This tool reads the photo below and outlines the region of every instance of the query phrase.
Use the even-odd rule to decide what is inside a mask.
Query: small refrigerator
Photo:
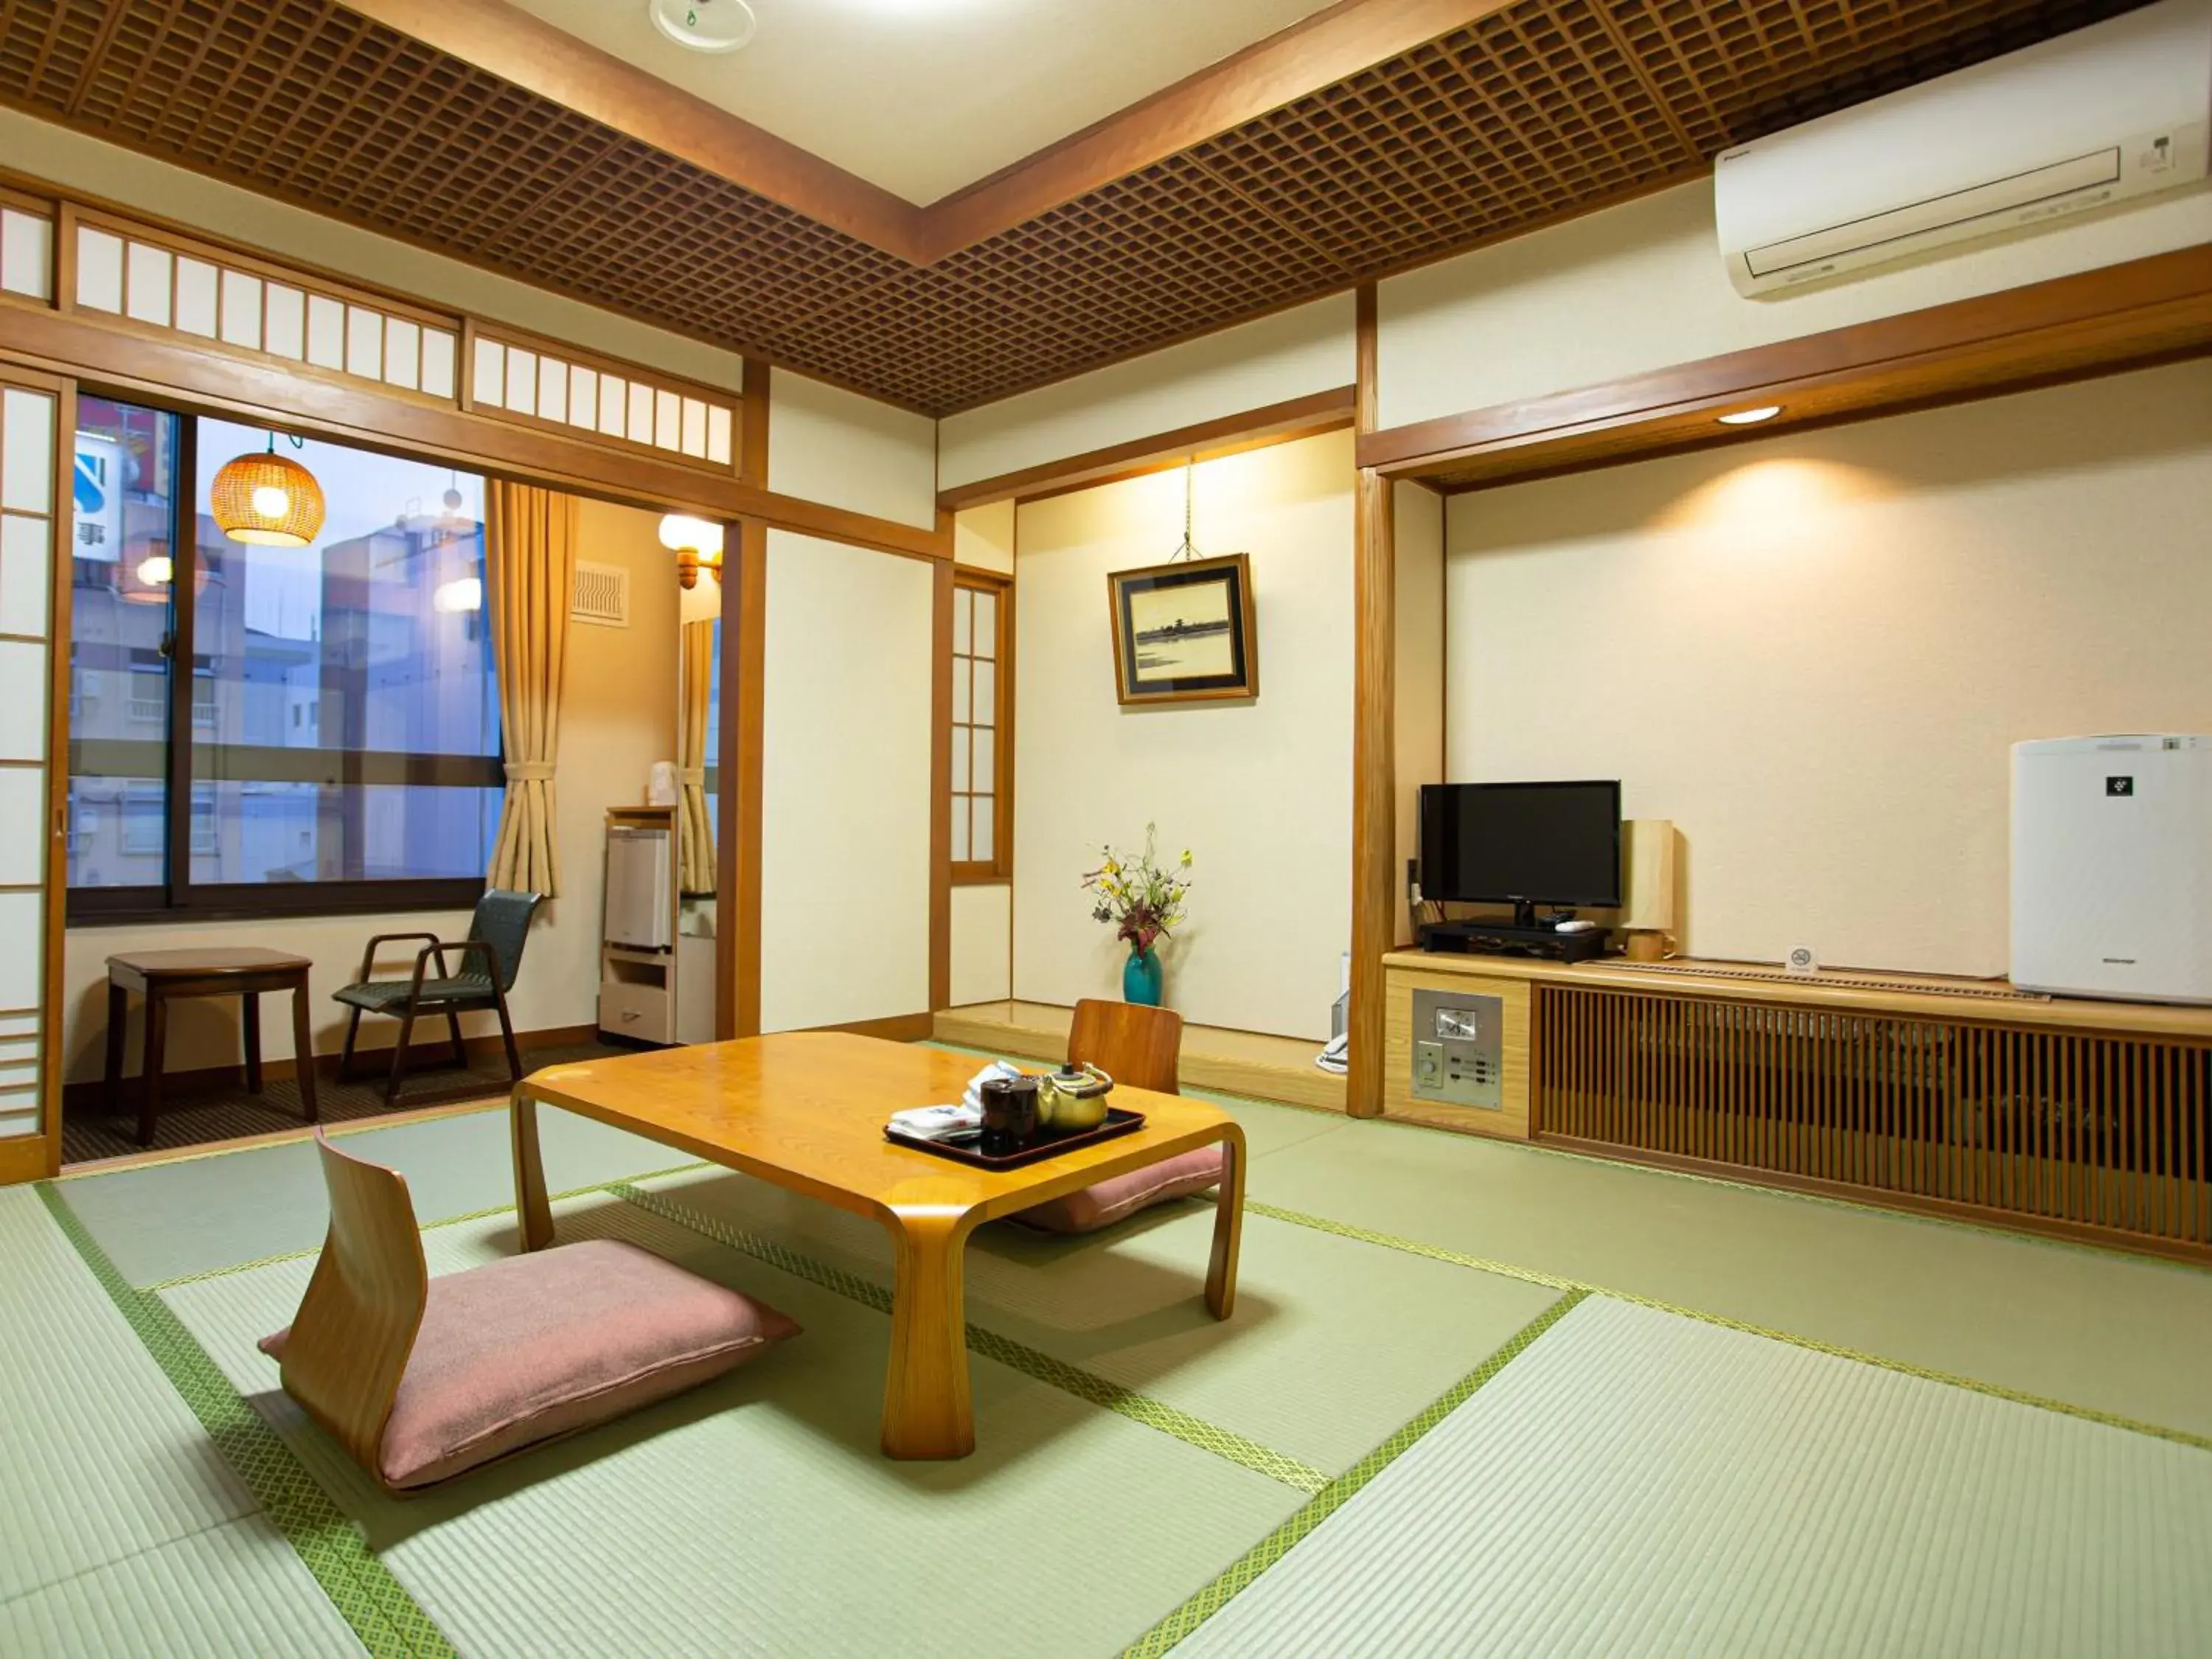
[[[666,829],[617,823],[607,830],[604,937],[606,945],[647,951],[666,951],[672,947],[672,836]]]

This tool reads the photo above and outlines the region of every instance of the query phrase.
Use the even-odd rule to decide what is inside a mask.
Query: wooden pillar
[[[1372,468],[1358,470],[1355,506],[1355,663],[1352,833],[1352,957],[1346,1104],[1353,1116],[1376,1116],[1382,1111],[1384,997],[1382,956],[1393,945],[1395,848],[1395,605],[1391,483]],[[1370,283],[1358,289],[1356,427],[1362,434],[1376,429],[1376,290]]]
[[[719,812],[716,1036],[722,1040],[759,1034],[761,1016],[764,714],[768,526],[749,518],[737,524],[734,544],[726,552],[722,588],[724,632],[718,751],[720,764]],[[738,462],[740,481],[765,489],[768,478],[769,368],[763,361],[745,360]]]
[[[952,669],[955,588],[953,559],[949,556],[937,562],[933,568],[933,612],[930,867],[930,892],[927,1012],[932,1013],[950,1005],[951,863],[951,795]],[[953,533],[951,512],[939,509],[938,532],[950,549]]]

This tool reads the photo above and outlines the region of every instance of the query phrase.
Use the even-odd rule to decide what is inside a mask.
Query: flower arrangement
[[[1185,902],[1192,884],[1186,873],[1192,868],[1193,854],[1184,849],[1174,870],[1164,869],[1157,860],[1155,825],[1147,823],[1145,849],[1138,856],[1117,853],[1109,844],[1104,848],[1103,866],[1084,876],[1083,887],[1094,895],[1093,920],[1114,926],[1116,936],[1139,954],[1149,951],[1158,939],[1167,935],[1184,920]]]

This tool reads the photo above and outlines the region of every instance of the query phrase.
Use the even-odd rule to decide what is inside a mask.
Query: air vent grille
[[[573,621],[605,626],[629,627],[630,572],[622,567],[580,562],[575,565],[570,616]]]

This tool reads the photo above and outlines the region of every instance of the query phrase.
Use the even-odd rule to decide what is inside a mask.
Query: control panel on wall
[[[1413,1099],[1491,1109],[1502,1109],[1502,1047],[1504,1001],[1497,995],[1416,988],[1413,996],[1411,1091]]]

